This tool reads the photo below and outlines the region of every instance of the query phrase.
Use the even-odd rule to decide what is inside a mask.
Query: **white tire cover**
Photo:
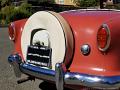
[[[34,39],[33,43],[34,43],[36,39],[36,41],[42,40],[42,42],[44,42],[46,46],[49,45],[52,49],[52,55],[51,59],[52,65],[52,70],[55,70],[55,64],[58,63],[64,62],[66,65],[70,63],[72,59],[73,53],[74,43],[73,45],[74,40],[73,42],[73,37],[72,32],[68,24],[60,14],[50,11],[41,11],[37,12],[30,17],[25,24],[22,34],[21,39],[21,45],[22,53],[25,60],[26,58],[27,52],[27,48],[29,44],[30,46],[31,33],[33,30],[41,28],[41,29],[45,29],[42,31],[36,32],[37,34],[35,35],[33,41]],[[43,38],[42,36],[43,34]],[[50,46],[49,44],[50,42]]]

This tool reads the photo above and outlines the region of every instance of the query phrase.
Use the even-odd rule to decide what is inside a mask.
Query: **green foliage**
[[[104,8],[108,9],[112,9],[116,8],[112,5],[106,5],[106,7]]]
[[[75,4],[81,7],[93,7],[98,5],[99,4],[99,0],[73,0],[74,3],[77,3]]]
[[[0,19],[2,22],[3,20],[5,24],[7,22],[5,21],[9,16],[10,15],[13,13],[14,9],[14,7],[12,6],[6,6],[2,8],[0,12]]]
[[[27,3],[22,3],[19,7],[19,9],[28,10],[30,10],[32,5]]]
[[[55,3],[55,0],[37,0],[39,4],[40,3],[45,3],[43,2],[51,3]]]
[[[104,8],[111,9],[120,9],[120,4],[116,4],[114,5],[106,5],[106,7]]]
[[[11,5],[11,0],[0,0],[0,4],[2,7],[6,6]]]
[[[116,9],[120,9],[120,3],[116,5],[115,6]]]
[[[6,6],[1,9],[0,14],[0,21],[2,22],[5,21],[3,22],[7,24],[13,21],[25,18],[27,18],[32,14],[30,10],[31,8],[30,9],[31,5],[30,4],[25,3],[21,4],[21,5],[17,7],[13,6]]]
[[[6,18],[7,23],[11,22],[12,21],[19,20],[20,19],[27,18],[32,14],[29,9],[29,6],[31,6],[25,3],[24,2],[21,6],[17,7],[15,7],[13,13],[10,14],[9,17]]]

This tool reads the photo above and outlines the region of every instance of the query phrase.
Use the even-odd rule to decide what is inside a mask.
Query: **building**
[[[120,0],[106,0],[106,4],[109,5],[117,4],[120,3]]]
[[[55,0],[55,3],[58,4],[71,5],[75,5],[75,3],[73,3],[73,0]]]
[[[107,0],[106,3],[108,5],[113,5],[113,0]]]

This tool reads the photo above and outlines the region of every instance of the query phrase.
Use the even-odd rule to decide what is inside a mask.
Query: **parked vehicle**
[[[46,81],[55,82],[57,90],[63,90],[65,85],[66,86],[74,87],[74,89],[79,89],[83,86],[92,88],[103,89],[116,89],[120,88],[120,24],[120,11],[116,10],[91,10],[82,9],[78,10],[74,10],[57,13],[50,11],[40,11],[33,14],[30,18],[17,21],[13,22],[9,25],[9,36],[10,40],[14,42],[14,48],[15,46],[14,52],[8,57],[8,61],[13,65],[15,71],[15,75],[19,77],[23,73],[29,76],[29,77],[38,78]]]

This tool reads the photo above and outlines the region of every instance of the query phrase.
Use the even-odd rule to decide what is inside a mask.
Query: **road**
[[[55,90],[55,85],[53,84],[49,84],[40,80],[31,81],[25,82],[21,84],[17,84],[16,81],[19,79],[17,78],[16,78],[14,74],[13,69],[9,64],[7,61],[7,57],[9,56],[13,49],[13,43],[9,40],[8,35],[8,33],[7,28],[0,28],[0,90],[46,90],[50,89],[51,90]],[[25,75],[22,76],[25,77]]]

